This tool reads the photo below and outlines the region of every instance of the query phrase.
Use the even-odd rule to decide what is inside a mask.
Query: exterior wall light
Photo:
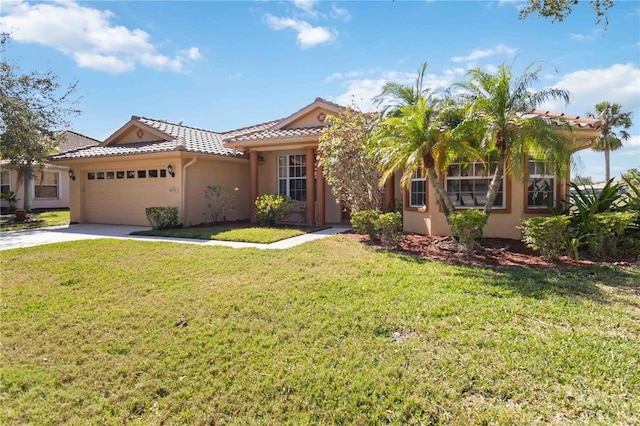
[[[167,167],[167,171],[170,176],[171,174],[171,177],[175,177],[175,171],[174,173],[173,168],[171,164],[170,163]]]
[[[76,178],[75,177],[73,170],[69,170],[68,174],[70,179],[75,181]]]

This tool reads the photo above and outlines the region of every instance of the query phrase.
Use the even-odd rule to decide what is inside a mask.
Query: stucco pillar
[[[384,202],[383,210],[389,212],[387,211],[391,211],[391,207],[395,200],[395,193],[394,174],[390,175],[385,182],[385,191],[384,198],[383,202]]]
[[[310,147],[306,149],[306,214],[307,224],[312,225],[315,223],[315,209],[314,174],[315,168],[314,149]]]
[[[258,196],[258,152],[254,150],[249,151],[250,169],[250,202],[251,222],[254,223],[256,222],[256,213],[255,202]]]
[[[318,214],[318,225],[325,225],[325,180],[323,174],[323,169],[321,165],[318,165],[316,169],[317,177],[317,186]]]

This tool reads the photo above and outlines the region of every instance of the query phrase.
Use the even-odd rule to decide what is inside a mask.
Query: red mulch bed
[[[398,252],[425,258],[448,264],[484,267],[495,267],[518,266],[542,268],[561,268],[611,264],[613,262],[598,262],[585,259],[578,262],[569,257],[564,256],[557,260],[546,259],[536,252],[529,248],[522,242],[517,240],[494,238],[483,238],[478,248],[472,254],[460,250],[454,240],[450,237],[440,237],[417,235],[405,235],[401,246],[395,249]],[[369,244],[384,249],[379,242],[372,244],[368,236],[349,233],[344,233],[346,237],[365,244]],[[617,261],[616,265],[626,266],[639,265],[635,262]]]

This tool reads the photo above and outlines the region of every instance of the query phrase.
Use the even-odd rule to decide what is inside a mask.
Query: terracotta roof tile
[[[92,146],[96,146],[100,144],[100,141],[70,130],[62,130],[54,133],[56,138],[61,140],[61,144],[59,148],[59,152],[62,153],[79,149]]]
[[[321,126],[287,129],[280,129],[272,130],[268,129],[264,131],[241,135],[236,137],[225,139],[225,141],[232,142],[244,142],[264,140],[287,139],[292,139],[304,137],[312,137],[319,136],[326,126]]]
[[[52,159],[56,160],[65,159],[74,159],[119,156],[146,153],[173,151],[176,146],[176,141],[156,141],[154,142],[142,142],[136,143],[105,146],[96,146],[68,152],[53,156]]]
[[[565,113],[558,113],[540,110],[533,110],[524,117],[531,118],[540,118],[550,120],[557,123],[557,124],[566,123],[579,128],[584,128],[599,129],[602,123],[601,120],[592,118],[586,118],[578,116],[563,114]]]
[[[117,156],[172,151],[177,150],[198,153],[235,157],[240,156],[233,149],[225,148],[222,143],[223,137],[232,136],[264,130],[275,124],[278,120],[226,132],[215,132],[154,119],[143,117],[133,116],[132,120],[156,129],[174,139],[168,141],[162,140],[147,142],[140,142],[125,144],[95,146],[83,149],[76,149],[51,157],[57,160]]]

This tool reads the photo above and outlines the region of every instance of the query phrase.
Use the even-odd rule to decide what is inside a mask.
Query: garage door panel
[[[134,225],[149,225],[145,212],[146,207],[165,206],[167,193],[165,179],[152,179],[114,180],[88,180],[86,187],[86,203],[87,221],[91,223],[123,224]]]

